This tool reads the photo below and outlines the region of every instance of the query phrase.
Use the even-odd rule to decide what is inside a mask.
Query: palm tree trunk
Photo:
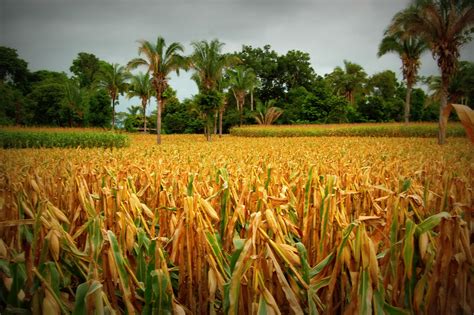
[[[217,122],[218,116],[218,112],[216,109],[214,116],[214,133],[216,136],[217,132]]]
[[[158,90],[157,92],[157,132],[157,144],[161,144],[161,105],[162,103],[161,94]]]
[[[448,78],[442,75],[442,83],[440,97],[440,104],[439,123],[439,127],[438,144],[443,145],[446,140],[446,130],[450,112],[451,110],[451,104],[448,104],[448,90],[449,82]]]
[[[405,104],[404,115],[404,120],[405,124],[407,124],[409,123],[410,109],[411,96],[412,88],[411,84],[407,84],[407,88]]]
[[[250,93],[250,99],[251,111],[255,110],[254,109],[253,104],[254,99],[253,101],[253,90],[251,90]]]
[[[222,137],[222,133],[223,117],[223,113],[224,111],[222,107],[219,111],[219,137]]]
[[[207,116],[207,121],[206,125],[207,123],[206,130],[206,138],[209,143],[211,140],[212,131],[211,133],[212,120],[208,117]]]
[[[143,114],[144,122],[144,133],[148,132],[147,131],[146,127],[147,127],[146,115],[146,111],[147,101],[146,99],[142,99]]]
[[[113,108],[112,117],[112,131],[115,127],[115,100],[116,99],[112,98],[112,110]]]
[[[240,120],[240,124],[239,126],[241,127],[243,123],[243,110],[242,106],[239,106],[239,112]]]

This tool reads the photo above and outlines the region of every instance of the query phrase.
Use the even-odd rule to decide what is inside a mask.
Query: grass
[[[156,146],[154,135],[132,135],[131,146],[120,150],[51,148],[0,150],[0,312],[65,313],[133,313],[152,314],[177,313],[211,314],[290,313],[368,314],[373,312],[395,314],[424,313],[433,314],[472,313],[474,302],[468,295],[474,284],[471,219],[474,157],[467,139],[450,138],[445,146],[438,146],[435,139],[409,138],[276,138],[262,139],[227,136],[208,144],[202,136],[164,136],[162,146]]]
[[[7,148],[75,148],[80,147],[84,148],[101,147],[125,147],[129,145],[129,140],[127,135],[110,132],[101,132],[89,130],[76,130],[70,131],[66,129],[49,129],[45,128],[41,129],[13,129],[0,129],[0,148]]]
[[[434,123],[411,123],[408,126],[400,123],[370,123],[366,124],[341,124],[319,125],[283,125],[261,126],[257,125],[237,127],[232,128],[230,132],[233,136],[254,137],[325,137],[329,136],[348,137],[421,137],[426,138],[438,136],[438,125]],[[457,123],[449,123],[447,131],[447,137],[465,137],[465,132],[461,124]]]

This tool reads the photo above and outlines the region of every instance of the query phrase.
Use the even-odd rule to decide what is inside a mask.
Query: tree
[[[226,68],[237,63],[241,60],[238,57],[222,53],[222,47],[225,45],[216,39],[209,42],[205,41],[193,42],[192,44],[194,51],[190,59],[190,66],[196,71],[193,75],[193,80],[197,83],[200,90],[206,90],[208,91],[217,89],[218,82],[222,77]]]
[[[147,103],[151,97],[154,93],[152,84],[150,76],[148,72],[144,73],[141,72],[136,75],[130,76],[130,84],[128,92],[128,98],[136,97],[140,98],[143,114],[143,119],[144,123],[143,127],[144,129],[144,133],[148,132],[147,131],[147,126],[146,109]]]
[[[389,36],[394,34],[398,31],[400,24],[411,35],[416,34],[422,38],[428,45],[434,58],[437,62],[441,72],[441,89],[439,115],[439,129],[438,144],[445,144],[447,122],[451,109],[451,104],[448,104],[448,89],[452,78],[456,72],[461,47],[472,39],[470,36],[474,31],[474,6],[472,0],[415,0],[411,6],[395,15],[388,30]]]
[[[240,126],[242,125],[243,117],[243,110],[245,102],[245,98],[247,94],[253,89],[256,84],[256,77],[252,69],[247,69],[242,67],[238,67],[235,69],[229,71],[229,84],[235,98],[240,115]]]
[[[255,89],[255,97],[261,100],[280,99],[284,98],[284,89],[278,80],[279,78],[281,66],[279,70],[279,55],[273,50],[271,50],[271,45],[266,45],[262,48],[254,48],[251,46],[244,45],[241,51],[236,54],[242,62],[243,66],[253,69],[254,73],[256,74],[258,85]]]
[[[420,58],[424,51],[428,49],[426,42],[419,37],[407,35],[400,24],[400,29],[391,36],[387,35],[383,38],[379,46],[378,55],[380,57],[390,52],[398,54],[402,61],[402,73],[407,86],[404,111],[404,118],[405,124],[409,122],[410,113],[411,95],[414,83],[416,83],[418,70],[421,64]]]
[[[461,103],[467,105],[474,105],[472,97],[474,94],[474,63],[465,61],[461,61],[456,72],[450,82],[448,89],[448,99],[449,103]],[[428,87],[428,89],[431,93],[427,101],[433,104],[441,102],[442,86],[442,80],[440,76],[429,76],[424,78],[424,82]]]
[[[274,99],[269,101],[267,101],[264,105],[260,104],[257,107],[257,112],[255,116],[255,119],[259,125],[270,125],[274,123],[281,115],[283,112],[283,110],[275,106],[274,107],[275,103]]]
[[[396,74],[390,70],[386,70],[375,74],[370,77],[367,82],[367,89],[372,94],[380,96],[385,99],[388,99],[396,97],[396,92],[398,83],[397,81]]]
[[[64,86],[68,79],[64,74],[64,78],[60,80],[54,79],[47,79],[33,84],[31,93],[27,97],[32,101],[32,120],[35,125],[47,125],[62,126],[67,123],[63,120],[62,110],[65,95]]]
[[[205,136],[208,141],[211,141],[212,126],[214,121],[213,118],[216,111],[222,103],[222,93],[221,93],[215,89],[210,90],[205,90],[201,91],[197,96],[196,94],[195,102],[198,111],[201,115],[201,119],[203,120]]]
[[[152,79],[152,84],[155,90],[155,95],[157,102],[157,143],[161,145],[161,116],[163,108],[163,93],[166,89],[168,85],[168,75],[173,72],[176,72],[179,76],[179,70],[187,67],[185,58],[179,54],[184,51],[183,45],[173,41],[168,47],[163,37],[158,37],[155,45],[145,40],[139,41],[140,45],[138,52],[140,56],[143,54],[146,58],[136,58],[130,61],[127,66],[129,69],[133,69],[139,66],[143,66],[147,67],[148,71],[151,75]]]
[[[228,104],[228,100],[230,91],[229,87],[230,85],[229,75],[222,77],[221,78],[218,82],[218,90],[223,92],[222,93],[222,98],[220,106],[218,107],[219,117],[219,128],[218,126],[219,133],[219,137],[222,137],[223,127],[223,115],[225,111]],[[250,88],[255,88],[255,85]]]
[[[84,120],[85,112],[84,103],[85,105],[85,91],[79,87],[78,82],[70,79],[63,85],[64,91],[64,97],[62,101],[63,111],[62,111],[67,118],[69,128],[73,126],[73,121],[76,119],[82,121]]]
[[[299,87],[301,86],[310,89],[316,78],[315,72],[311,65],[310,56],[308,53],[297,50],[289,50],[286,55],[279,56],[277,60],[278,62],[278,74],[277,79],[280,85],[287,91],[295,87]]]
[[[19,89],[23,92],[25,92],[27,88],[29,72],[27,68],[27,62],[20,58],[19,57],[16,50],[8,47],[0,46],[0,81],[5,83],[9,82],[13,84],[13,86]]]
[[[192,77],[198,86],[200,93],[196,99],[196,103],[200,108],[201,112],[204,116],[206,127],[205,129],[207,141],[211,141],[211,133],[212,119],[216,114],[223,101],[222,93],[218,90],[220,81],[224,74],[226,68],[239,62],[240,59],[232,55],[222,54],[222,48],[224,44],[215,39],[210,42],[205,41],[193,42],[192,45],[194,49],[193,53],[190,58],[190,65],[195,71]]]
[[[87,96],[88,108],[86,116],[86,120],[90,126],[99,127],[105,128],[110,127],[111,122],[112,110],[110,97],[107,92],[103,89],[89,91]]]
[[[30,102],[28,98],[23,95],[22,91],[11,84],[0,81],[0,125],[10,125],[14,124],[18,125],[23,124],[27,124],[31,119],[31,111],[28,110],[30,106]]]
[[[93,54],[82,52],[81,51],[71,65],[70,70],[79,80],[81,88],[90,88],[98,78],[99,73],[101,68],[100,65],[100,60]]]
[[[333,72],[326,76],[326,78],[331,84],[334,90],[337,94],[342,95],[346,98],[351,105],[355,105],[355,95],[362,93],[365,83],[367,79],[367,75],[361,66],[355,63],[344,60],[344,70],[340,67],[336,67]]]
[[[112,129],[116,128],[115,127],[115,107],[118,96],[123,94],[127,89],[128,85],[126,81],[128,76],[124,67],[117,64],[112,65],[107,63],[103,63],[100,71],[99,78],[99,86],[104,88],[108,93],[111,99],[112,111]]]

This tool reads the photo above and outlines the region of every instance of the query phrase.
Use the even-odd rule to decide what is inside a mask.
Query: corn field
[[[225,137],[210,143],[200,136],[165,136],[162,146],[154,145],[154,136],[133,135],[130,147],[121,149],[40,149],[0,150],[0,306],[0,312],[10,313],[28,310],[35,314],[415,314],[472,314],[474,307],[473,222],[474,150],[466,138],[450,139],[446,146],[438,146],[435,139],[383,138],[249,138]]]

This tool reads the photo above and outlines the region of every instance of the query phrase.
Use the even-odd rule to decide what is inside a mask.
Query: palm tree
[[[258,124],[263,125],[270,125],[274,123],[281,115],[284,111],[278,107],[275,107],[275,100],[269,100],[263,105],[257,106],[257,115],[255,115],[255,118]]]
[[[173,72],[176,72],[179,76],[179,69],[186,69],[185,58],[179,54],[185,50],[181,44],[174,42],[167,46],[163,37],[158,37],[155,45],[145,40],[139,41],[140,45],[138,52],[140,56],[143,54],[146,58],[136,58],[130,61],[127,66],[129,69],[133,69],[139,66],[146,66],[152,78],[152,85],[155,90],[155,95],[157,102],[157,144],[161,144],[161,116],[163,108],[163,93],[166,89],[168,85],[168,75]]]
[[[113,110],[112,115],[112,130],[115,126],[115,109],[116,101],[119,95],[123,95],[127,88],[127,82],[126,84],[127,75],[126,71],[124,67],[117,64],[112,65],[107,63],[103,63],[100,73],[99,82],[99,86],[100,86],[106,89],[111,99],[112,107]]]
[[[415,0],[411,6],[395,15],[389,28],[389,34],[396,33],[401,24],[409,34],[416,34],[426,41],[431,51],[434,58],[436,59],[441,72],[441,92],[439,122],[439,129],[438,144],[445,144],[447,122],[452,106],[448,102],[448,89],[452,78],[456,71],[460,50],[463,45],[470,41],[470,35],[473,31],[474,17],[474,6],[472,0]]]
[[[141,99],[141,103],[142,107],[144,123],[144,133],[147,133],[147,128],[146,109],[148,101],[154,93],[154,92],[150,76],[148,72],[144,73],[140,72],[136,75],[130,76],[130,83],[129,90],[127,94],[128,98],[137,97]]]
[[[218,129],[219,137],[222,137],[223,121],[223,115],[227,106],[228,102],[229,83],[229,79],[228,76],[223,76],[218,82],[218,83],[217,87],[219,91],[222,91],[222,100],[220,105],[218,109],[219,118],[219,124]]]
[[[255,85],[256,77],[254,72],[250,69],[246,69],[242,67],[237,67],[235,70],[229,71],[230,86],[236,100],[237,108],[239,110],[240,118],[240,126],[242,125],[243,119],[243,109],[245,101],[245,97],[247,93],[251,91]]]
[[[222,78],[226,68],[241,61],[237,57],[230,55],[222,54],[222,48],[224,44],[215,39],[210,42],[205,41],[193,42],[192,44],[194,51],[190,58],[190,65],[195,71],[191,78],[196,82],[201,94],[207,95],[207,97],[198,98],[198,100],[209,102],[214,100],[216,101],[219,99],[218,94],[222,96],[219,92],[219,83]],[[205,118],[207,126],[205,128],[208,141],[210,141],[211,127],[212,123],[210,117],[215,114],[222,102],[222,98],[221,96],[219,102],[212,108],[206,108],[203,114]],[[212,104],[207,104],[206,107],[208,107]]]
[[[380,43],[378,53],[378,58],[390,52],[398,54],[402,61],[402,71],[407,87],[404,114],[404,118],[405,124],[409,122],[411,95],[412,89],[417,80],[417,74],[421,63],[420,58],[423,52],[427,50],[428,48],[426,44],[421,38],[414,36],[405,36],[404,32],[401,30],[394,35],[390,36],[386,35]]]
[[[222,47],[225,45],[216,39],[209,42],[205,41],[193,42],[192,45],[194,49],[190,62],[191,62],[190,66],[197,71],[193,74],[193,78],[198,84],[198,89],[205,91],[216,90],[219,81],[223,75],[224,69],[240,61],[237,57],[225,54],[222,54]]]
[[[448,90],[448,99],[449,103],[467,104],[469,100],[469,91],[474,87],[474,63],[465,61],[460,61],[456,72],[452,78]],[[431,92],[427,100],[428,104],[438,103],[441,101],[442,89],[442,81],[441,76],[429,76],[424,78],[424,82],[427,86],[429,91]]]
[[[336,92],[337,93],[344,96],[349,102],[352,106],[355,102],[355,94],[362,91],[365,83],[367,79],[367,75],[361,66],[355,63],[344,60],[344,70],[340,67],[336,67],[333,72],[326,76]]]

